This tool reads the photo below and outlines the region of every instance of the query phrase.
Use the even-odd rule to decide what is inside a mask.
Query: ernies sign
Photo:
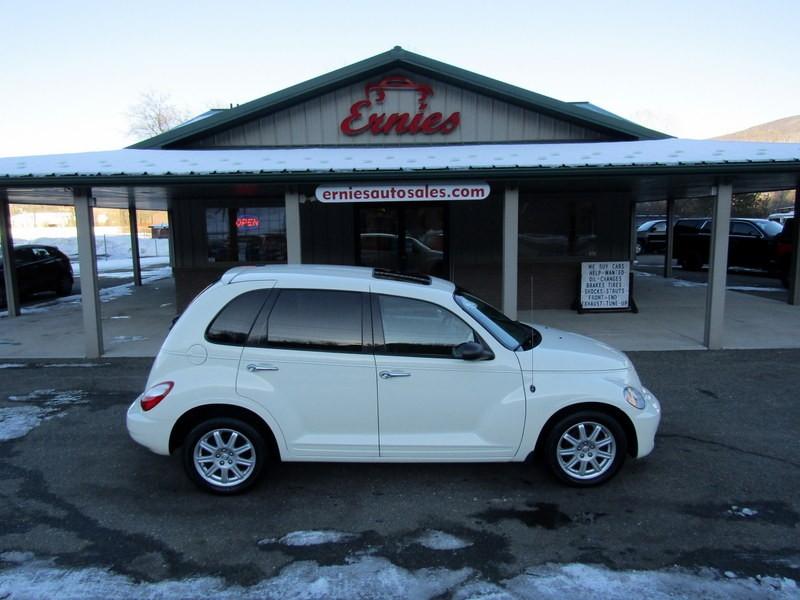
[[[365,88],[365,98],[357,101],[351,105],[349,114],[340,124],[341,132],[349,136],[357,136],[367,133],[374,135],[386,135],[393,133],[400,135],[428,135],[439,134],[446,135],[451,133],[460,125],[460,112],[454,112],[447,116],[440,112],[427,113],[427,98],[433,95],[433,89],[429,85],[415,82],[402,76],[390,76],[377,83],[368,83]],[[382,104],[388,90],[395,91],[410,91],[419,94],[417,113],[412,114],[407,112],[389,114],[378,112],[378,108],[372,106]],[[374,104],[370,97],[375,94]]]

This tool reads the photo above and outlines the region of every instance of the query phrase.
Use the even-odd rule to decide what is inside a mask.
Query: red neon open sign
[[[237,217],[235,224],[238,229],[249,229],[258,228],[260,224],[260,219],[256,216],[247,216],[243,216]]]

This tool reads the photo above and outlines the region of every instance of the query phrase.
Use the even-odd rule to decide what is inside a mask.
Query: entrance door
[[[357,256],[359,265],[385,268],[405,272],[424,273],[440,277],[447,277],[448,271],[446,252],[446,238],[445,207],[441,205],[426,205],[390,206],[359,206],[357,212]]]

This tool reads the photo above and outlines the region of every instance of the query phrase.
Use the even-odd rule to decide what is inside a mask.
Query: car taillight
[[[152,409],[166,397],[174,386],[174,382],[166,381],[155,385],[148,389],[142,397],[140,401],[140,405],[144,411],[148,411]]]

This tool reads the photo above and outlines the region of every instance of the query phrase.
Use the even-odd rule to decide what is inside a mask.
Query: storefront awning
[[[76,185],[166,183],[233,180],[310,181],[358,176],[375,176],[406,174],[421,178],[446,175],[459,177],[530,176],[560,174],[573,175],[597,172],[620,174],[730,173],[782,171],[800,172],[800,143],[767,143],[706,140],[664,139],[644,141],[541,144],[497,144],[387,147],[333,147],[212,150],[151,150],[133,149],[69,154],[0,158],[0,186],[31,185]]]

